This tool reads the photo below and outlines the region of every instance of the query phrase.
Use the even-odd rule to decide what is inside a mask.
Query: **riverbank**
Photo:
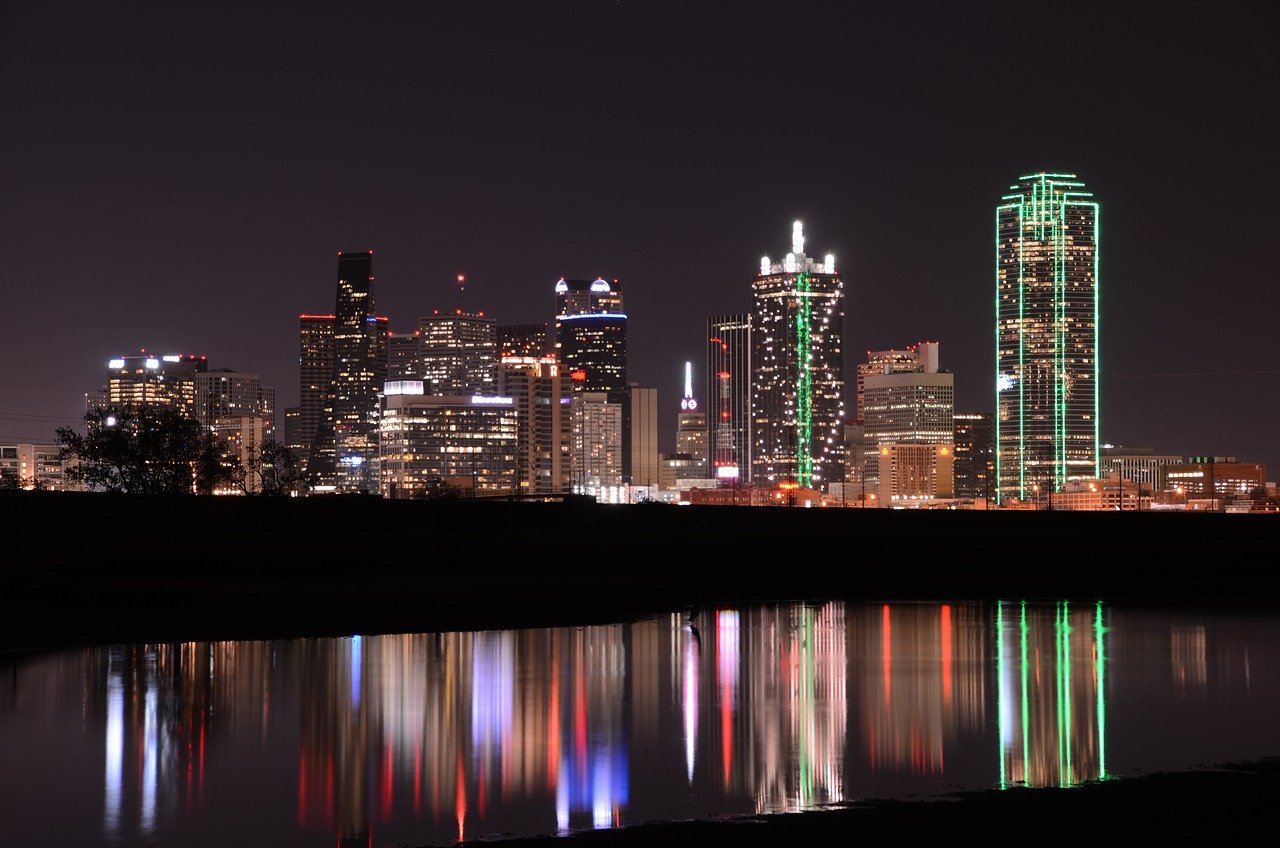
[[[557,837],[553,836],[479,842],[511,848],[625,848],[632,846],[700,846],[720,844],[739,846],[824,845],[878,838],[967,837],[964,841],[1019,838],[1056,844],[1072,839],[1098,840],[1171,838],[1180,844],[1195,838],[1216,845],[1257,841],[1271,819],[1275,799],[1280,796],[1280,759],[1274,759],[1087,783],[1079,787],[957,793],[939,800],[870,800],[835,809],[797,814],[759,816],[730,820],[643,825]]]
[[[388,501],[363,497],[289,499],[116,496],[106,494],[19,492],[0,494],[8,553],[0,572],[15,601],[0,626],[0,648],[14,650],[122,642],[254,639],[604,623],[696,605],[823,599],[880,601],[1044,598],[1271,608],[1276,602],[1274,569],[1268,567],[1280,543],[1280,521],[1272,516],[1205,514],[854,510],[557,503]]]

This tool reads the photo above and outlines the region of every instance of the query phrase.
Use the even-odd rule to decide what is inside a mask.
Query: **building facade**
[[[1197,456],[1188,458],[1185,463],[1165,466],[1165,475],[1168,488],[1173,489],[1187,499],[1246,497],[1256,492],[1266,492],[1266,465],[1261,463],[1248,463],[1238,462],[1235,457]]]
[[[308,467],[317,436],[325,422],[326,401],[334,373],[334,314],[307,314],[299,315],[299,356],[300,398],[294,435],[289,437],[288,446],[298,453],[304,468]],[[331,448],[329,461],[332,465]]]
[[[997,497],[1026,499],[1033,483],[1058,489],[1069,480],[1100,477],[1098,376],[1099,204],[1073,174],[1038,173],[1021,176],[995,210],[996,268],[996,453]]]
[[[954,455],[955,497],[960,498],[985,498],[994,496],[994,472],[993,443],[994,435],[990,415],[978,413],[955,413],[954,418]]]
[[[426,394],[423,381],[393,381],[384,385],[380,426],[380,486],[384,498],[427,498],[444,485],[462,497],[475,497],[518,494],[519,490],[517,447],[518,417],[513,398],[494,396],[446,396]]]
[[[74,459],[62,460],[59,445],[22,443],[20,444],[0,445],[0,488],[18,488],[30,490],[61,491],[78,491],[83,489],[82,485],[70,479],[65,472],[76,463]]]
[[[227,369],[217,369],[194,374],[195,398],[194,417],[203,424],[212,425],[218,418],[237,418],[251,416],[261,419],[266,425],[266,439],[274,439],[276,431],[275,388],[262,386],[259,374],[238,372]]]
[[[707,379],[705,401],[708,418],[708,464],[712,476],[730,483],[751,481],[753,438],[751,404],[752,346],[752,315],[748,313],[712,316],[708,321]]]
[[[456,310],[450,314],[437,309],[432,315],[420,317],[418,333],[420,377],[428,393],[447,395],[491,395],[495,393],[497,356],[496,323],[482,312],[472,313]]]
[[[938,372],[939,368],[938,342],[922,342],[905,350],[867,351],[867,361],[857,365],[856,410],[859,421],[863,420],[865,400],[865,378],[870,375],[901,373]]]
[[[571,422],[559,364],[555,358],[544,354],[537,356],[503,356],[498,364],[497,385],[499,397],[511,397],[517,417],[517,474],[520,493],[528,495],[557,495],[569,491]]]
[[[951,444],[916,443],[912,444],[881,444],[877,450],[879,469],[879,498],[885,507],[901,501],[949,499],[954,497],[954,452]]]
[[[707,414],[694,396],[693,387],[692,363],[686,361],[684,375],[684,392],[677,418],[675,453],[692,457],[700,460],[702,467],[701,473],[687,476],[707,477],[706,472],[709,454],[709,434],[707,424]]]
[[[196,417],[196,375],[207,370],[207,361],[205,356],[172,354],[158,355],[144,351],[111,359],[108,363],[107,383],[102,393],[97,394],[96,402],[119,408],[151,407],[176,409],[184,415]]]
[[[316,489],[344,492],[378,492],[380,391],[385,380],[387,340],[386,318],[379,319],[375,310],[371,251],[339,253],[333,332],[333,369],[325,400],[323,419],[312,447],[309,469],[321,482]]]
[[[623,483],[635,486],[659,486],[661,460],[658,441],[658,392],[656,388],[641,387],[632,383],[628,389],[624,419],[630,426],[624,429],[629,447],[624,451],[623,464]]]
[[[781,263],[772,263],[767,256],[762,259],[760,269],[753,282],[752,349],[752,481],[757,485],[775,486],[786,481],[821,491],[828,483],[843,481],[844,369],[843,365],[844,285],[830,253],[820,262],[804,253],[803,225],[798,221],[793,225],[792,250]]]
[[[1118,473],[1122,479],[1139,483],[1145,491],[1153,492],[1164,491],[1167,487],[1165,473],[1169,466],[1184,464],[1184,457],[1171,455],[1157,455],[1152,448],[1130,448],[1102,445],[1101,450],[1101,464],[1106,476]]]
[[[911,367],[915,370],[905,370],[899,362],[893,367],[862,375],[863,393],[864,467],[862,484],[867,492],[886,495],[880,491],[880,454],[876,449],[885,445],[919,444],[924,445],[952,445],[954,437],[954,375],[938,369],[937,343],[921,343],[911,351],[926,351],[926,355],[916,357]]]
[[[496,327],[498,352],[499,357],[515,356],[520,357],[544,357],[554,351],[554,346],[550,341],[548,323],[510,324],[501,324]]]
[[[622,486],[623,481],[622,457],[623,449],[622,418],[622,405],[610,402],[605,392],[578,392],[572,396],[570,408],[572,441],[571,450],[571,487],[575,493],[584,493],[605,488]]]

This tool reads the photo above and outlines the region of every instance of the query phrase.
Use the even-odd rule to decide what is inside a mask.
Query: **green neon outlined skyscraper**
[[[996,472],[998,500],[1043,498],[1070,479],[1099,476],[1098,329],[1099,257],[1099,204],[1073,174],[1037,173],[1019,177],[995,211]]]
[[[836,269],[834,256],[827,253],[822,261],[805,254],[802,223],[795,221],[792,234],[792,250],[779,264],[762,257],[760,272],[753,280],[752,345],[752,476],[755,485],[774,486],[787,482],[824,491],[829,483],[843,480],[844,371],[842,350],[844,326],[843,279]]]

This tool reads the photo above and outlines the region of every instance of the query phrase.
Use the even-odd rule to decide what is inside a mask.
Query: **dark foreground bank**
[[[297,499],[115,496],[102,493],[0,493],[0,507],[7,547],[1,570],[11,604],[0,626],[0,648],[17,649],[123,642],[277,638],[601,623],[690,606],[818,599],[872,600],[1034,598],[1102,599],[1118,603],[1274,605],[1280,520],[1272,516],[1205,514],[934,511],[598,505],[594,503],[427,502],[339,496]]]
[[[1054,788],[962,793],[940,800],[870,801],[825,811],[724,820],[645,825],[573,835],[499,840],[505,848],[567,848],[625,848],[629,846],[755,846],[856,844],[870,838],[906,839],[942,836],[966,844],[1028,840],[1032,844],[1061,844],[1071,841],[1110,843],[1117,839],[1138,840],[1171,839],[1175,845],[1202,841],[1214,845],[1266,841],[1276,802],[1280,800],[1280,758],[1187,771],[1101,781],[1067,789]]]

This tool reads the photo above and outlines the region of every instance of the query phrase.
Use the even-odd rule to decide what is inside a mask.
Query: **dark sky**
[[[1273,177],[1280,141],[1277,13],[1263,3],[1212,3],[1189,15],[1167,4],[962,4],[946,12],[927,4],[660,4],[622,2],[301,6],[23,3],[0,7],[0,169],[0,235],[5,265],[0,353],[0,441],[45,440],[83,412],[83,391],[102,385],[107,358],[139,349],[207,355],[212,366],[260,372],[284,408],[298,401],[297,313],[333,310],[337,250],[375,249],[376,305],[396,330],[412,329],[420,312],[456,305],[455,274],[468,275],[467,305],[510,323],[552,319],[554,280],[600,274],[622,280],[631,321],[631,379],[661,389],[662,448],[670,450],[684,359],[701,365],[708,314],[747,310],[760,255],[786,253],[792,219],[804,220],[810,253],[834,252],[846,281],[848,365],[868,350],[939,339],[944,367],[956,372],[958,411],[986,411],[993,405],[993,213],[999,197],[1020,174],[1048,169],[1079,174],[1101,203],[1102,439],[1175,453],[1227,453],[1280,468],[1280,356],[1277,352],[1277,195]]]

